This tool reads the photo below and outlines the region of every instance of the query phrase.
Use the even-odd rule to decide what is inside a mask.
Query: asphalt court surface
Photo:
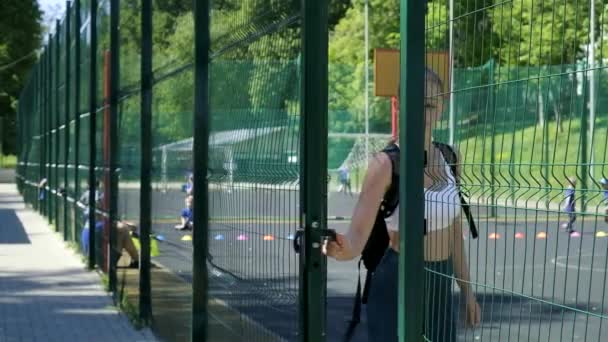
[[[608,339],[607,259],[608,227],[602,220],[580,217],[574,225],[581,236],[571,236],[562,229],[560,219],[554,214],[542,216],[531,210],[504,210],[504,217],[491,218],[482,210],[475,210],[480,237],[474,241],[465,233],[465,245],[473,286],[482,310],[482,324],[476,329],[465,328],[462,300],[456,285],[452,294],[453,305],[457,307],[458,340],[525,341],[600,341]],[[230,192],[215,189],[211,193],[213,200],[210,211],[212,220],[209,231],[211,268],[210,294],[238,310],[246,317],[287,340],[297,340],[298,255],[293,251],[291,236],[297,228],[298,191],[258,189],[234,189]],[[163,193],[155,191],[153,196],[154,222],[153,232],[165,238],[159,243],[160,255],[153,260],[187,280],[191,282],[192,244],[187,238],[192,232],[173,230],[183,206],[184,193],[173,191]],[[356,288],[357,261],[339,262],[328,260],[327,286],[328,290],[328,341],[338,341],[346,329]],[[357,198],[331,192],[328,197],[328,216],[349,216]],[[119,210],[132,210],[137,204],[137,191],[121,191]],[[364,306],[363,320],[353,341],[367,341]],[[348,229],[348,221],[330,221],[329,226],[342,233]]]

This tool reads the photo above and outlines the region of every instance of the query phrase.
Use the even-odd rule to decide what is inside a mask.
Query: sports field
[[[570,236],[560,228],[560,216],[554,213],[542,217],[542,212],[520,209],[498,210],[498,218],[488,218],[485,208],[474,208],[480,235],[476,241],[465,236],[465,244],[474,288],[483,312],[481,325],[476,329],[465,329],[461,301],[456,285],[452,294],[453,303],[461,309],[456,316],[459,340],[520,341],[600,341],[608,337],[608,304],[605,300],[608,240],[608,224],[580,216],[575,225],[581,236]],[[211,203],[210,246],[210,296],[241,313],[243,322],[254,323],[261,329],[272,331],[278,340],[297,340],[298,255],[293,251],[291,238],[298,226],[298,191],[293,189],[273,190],[236,186],[229,192],[224,189],[210,190],[210,198],[219,200]],[[160,236],[160,255],[153,260],[178,275],[185,281],[192,281],[192,253],[191,232],[174,230],[185,194],[176,189],[165,192],[155,191],[153,199],[155,216],[153,233]],[[328,260],[327,339],[336,342],[344,332],[351,314],[354,293],[356,289],[357,263]],[[349,217],[357,198],[331,192],[328,196],[328,216]],[[121,206],[134,210],[136,190],[125,190],[120,193]],[[349,220],[329,220],[329,226],[342,233],[348,229]],[[353,341],[367,341],[364,306],[362,322]],[[239,327],[230,322],[233,330]]]

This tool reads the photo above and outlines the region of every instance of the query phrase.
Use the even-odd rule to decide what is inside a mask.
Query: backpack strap
[[[381,205],[380,210],[385,218],[390,216],[398,205],[399,203],[399,179],[400,157],[400,148],[395,143],[391,143],[381,151],[386,153],[390,160],[392,169],[391,174],[391,183],[385,194]]]
[[[392,169],[391,176],[391,184],[385,194],[375,220],[373,227],[358,264],[357,289],[353,305],[352,316],[348,324],[347,330],[342,341],[349,342],[353,337],[357,326],[360,322],[361,305],[367,303],[368,295],[373,272],[383,256],[385,251],[389,244],[389,238],[388,233],[384,219],[392,214],[399,202],[399,164],[400,148],[392,142],[381,151],[387,154],[391,162]],[[361,263],[363,263],[367,270],[363,288],[361,286],[361,280],[360,273]]]
[[[457,168],[458,161],[458,157],[455,151],[450,145],[442,143],[437,142],[433,142],[434,146],[438,148],[442,154],[444,158],[450,167],[452,173],[455,179],[458,189],[458,193],[463,211],[466,217],[469,224],[469,228],[472,236],[475,240],[478,236],[478,231],[473,217],[471,213],[470,206],[465,199],[460,189],[460,179]]]
[[[361,291],[361,287],[360,270],[362,259],[360,259],[358,263],[358,280],[356,294],[354,300],[353,306],[352,317],[348,325],[346,333],[345,333],[343,341],[345,342],[349,342],[352,338],[355,332],[356,327],[360,322],[361,306],[363,302]],[[365,289],[367,289],[368,280],[366,276],[366,282]]]

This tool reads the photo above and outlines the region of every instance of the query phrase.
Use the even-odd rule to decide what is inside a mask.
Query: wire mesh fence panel
[[[72,190],[73,180],[71,177],[73,168],[71,164],[73,148],[70,135],[74,125],[72,107],[73,98],[72,93],[74,76],[72,72],[72,64],[73,62],[72,53],[73,11],[71,2],[66,9],[63,32],[63,82],[63,95],[61,101],[63,106],[62,119],[63,147],[61,151],[63,164],[61,177],[62,181],[63,213],[62,217],[63,221],[63,236],[64,240],[69,242],[73,241],[73,225],[72,227],[73,201]]]
[[[547,341],[578,340],[601,341],[607,336],[605,294],[607,290],[607,249],[605,213],[606,125],[603,55],[605,5],[601,2],[552,3],[548,1],[522,2],[463,2],[431,1],[428,9],[435,12],[426,23],[427,51],[447,51],[454,60],[449,79],[439,79],[428,71],[426,79],[426,110],[428,165],[425,171],[427,233],[425,237],[426,308],[425,335],[428,340],[514,340]],[[476,240],[472,238],[467,217],[461,210],[459,191],[467,200],[480,235]],[[449,136],[455,137],[453,145],[458,161],[446,155],[431,141],[449,143]],[[477,302],[480,308],[481,322],[475,327],[470,327]],[[458,165],[458,173],[452,173],[451,164]]]
[[[91,32],[90,19],[90,2],[81,0],[79,3],[79,22],[81,26],[78,29],[78,63],[78,85],[76,88],[78,100],[76,104],[77,125],[78,127],[75,132],[76,136],[74,149],[77,150],[77,162],[76,169],[78,181],[76,183],[76,192],[75,199],[77,200],[76,219],[76,236],[80,246],[81,252],[86,256],[88,252],[88,236],[89,232],[87,218],[88,216],[86,206],[88,199],[90,156],[89,146],[90,128],[89,97],[90,75],[90,36]]]
[[[57,86],[56,99],[57,103],[56,122],[57,126],[55,132],[57,143],[54,147],[56,155],[56,172],[55,176],[56,186],[55,186],[57,206],[56,215],[56,228],[62,236],[64,236],[66,227],[65,223],[65,188],[66,184],[64,174],[65,166],[65,151],[67,147],[65,139],[66,123],[66,108],[65,104],[66,92],[66,37],[65,35],[67,22],[65,17],[59,22],[59,30],[57,34],[58,43],[57,48],[58,61],[57,76],[58,81]]]
[[[68,13],[70,17],[70,23],[67,49],[70,63],[68,67],[69,86],[66,97],[68,123],[66,124],[69,132],[68,136],[66,168],[67,168],[66,187],[66,193],[68,205],[66,226],[68,229],[67,239],[75,244],[79,241],[77,233],[77,225],[76,216],[78,215],[76,202],[80,193],[76,184],[78,171],[76,163],[77,159],[76,152],[76,146],[78,143],[76,140],[76,129],[79,111],[76,107],[77,101],[77,89],[79,73],[78,72],[76,43],[79,36],[80,28],[76,26],[80,23],[75,19],[78,14],[74,3]]]
[[[297,303],[298,289],[298,260],[290,245],[298,225],[299,181],[299,128],[300,98],[301,10],[299,2],[272,2],[244,1],[228,7],[214,1],[211,8],[210,114],[209,163],[209,259],[211,266],[209,277],[210,336],[228,336],[236,340],[245,338],[256,341],[293,340],[297,339],[298,319]]]
[[[141,229],[140,212],[141,137],[140,94],[141,32],[140,27],[141,1],[116,1],[111,4],[119,7],[111,12],[118,17],[118,42],[112,45],[111,53],[115,54],[113,61],[118,61],[117,74],[118,82],[111,85],[117,87],[116,93],[117,101],[116,107],[117,121],[111,128],[116,130],[118,148],[110,153],[117,152],[115,173],[118,179],[117,188],[115,221],[116,231],[116,243],[115,248],[117,252],[118,278],[119,297],[127,308],[139,308],[139,284],[140,280],[139,267],[141,244],[140,233]]]
[[[95,181],[93,185],[96,189],[95,202],[95,226],[95,237],[97,253],[95,258],[97,265],[107,273],[110,269],[110,224],[108,215],[110,206],[110,144],[110,59],[110,13],[111,9],[109,0],[102,0],[98,2],[97,15],[97,25],[94,32],[97,37],[97,48],[95,52],[97,61],[96,66],[96,75],[97,87],[95,117],[95,144],[96,148],[95,155]]]
[[[153,72],[152,99],[152,157],[151,178],[152,221],[151,258],[153,263],[162,266],[151,270],[152,303],[155,331],[164,338],[180,341],[191,340],[192,288],[192,204],[185,199],[189,196],[193,163],[192,147],[193,125],[193,60],[194,32],[191,1],[153,1],[152,20],[154,27],[161,26],[167,28],[161,32],[154,29],[152,49],[152,67]]]
[[[49,99],[48,110],[49,112],[48,125],[49,145],[47,150],[49,174],[48,182],[49,192],[48,203],[49,223],[53,224],[55,222],[56,214],[56,156],[55,152],[57,144],[57,138],[56,131],[57,125],[56,121],[57,113],[57,97],[56,93],[57,89],[57,60],[56,56],[57,44],[57,39],[52,37],[49,52]]]

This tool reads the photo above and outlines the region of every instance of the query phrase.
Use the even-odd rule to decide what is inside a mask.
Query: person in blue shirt
[[[182,187],[182,191],[185,192],[186,192],[187,196],[193,195],[193,174],[191,173],[189,173],[187,178],[187,182]]]
[[[185,202],[186,207],[181,211],[181,224],[175,226],[175,229],[180,230],[193,230],[193,197],[194,196],[190,195],[186,197]]]
[[[565,204],[563,209],[568,215],[568,221],[563,226],[567,231],[570,235],[575,232],[573,225],[576,220],[576,198],[575,194],[576,182],[576,177],[569,177],[568,179],[569,185],[565,192],[565,196],[564,200]]]
[[[46,188],[47,180],[48,179],[44,178],[39,182],[38,186],[39,190],[39,201],[44,201],[46,197]]]
[[[340,192],[344,192],[346,195],[347,191],[351,195],[352,195],[352,191],[351,187],[349,170],[347,166],[345,165],[344,165],[339,168],[338,173],[340,184]]]
[[[123,249],[126,250],[129,255],[131,260],[127,267],[128,268],[139,268],[139,253],[131,238],[131,232],[136,229],[135,223],[119,221],[116,224],[116,230],[117,234],[115,251],[116,249],[118,258],[116,262],[121,258]],[[88,255],[90,246],[89,245],[89,235],[90,233],[88,216],[90,211],[86,208],[84,212],[85,222],[81,235],[81,247],[84,255]],[[96,214],[95,233],[98,238],[96,238],[97,243],[102,243],[99,239],[103,236],[104,224],[104,217],[100,214]]]

